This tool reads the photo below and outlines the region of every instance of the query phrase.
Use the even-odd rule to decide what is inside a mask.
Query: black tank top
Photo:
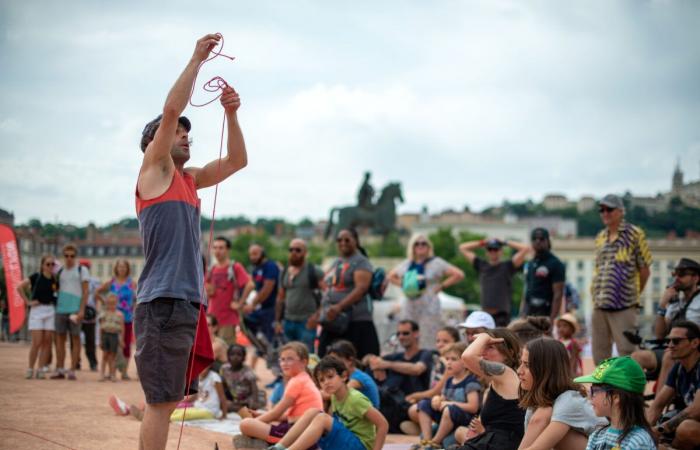
[[[524,431],[524,424],[525,410],[518,406],[519,399],[505,400],[498,393],[492,385],[483,406],[481,413],[481,421],[486,431],[503,430],[518,435],[522,438]]]

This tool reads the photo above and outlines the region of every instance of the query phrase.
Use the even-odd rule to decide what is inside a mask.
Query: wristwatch
[[[656,310],[656,314],[659,316],[665,317],[667,310],[666,308],[663,308],[659,306]]]

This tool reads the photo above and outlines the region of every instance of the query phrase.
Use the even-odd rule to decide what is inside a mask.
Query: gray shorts
[[[70,314],[56,313],[55,316],[55,330],[56,334],[63,335],[68,334],[68,333],[72,336],[80,336],[81,330],[81,322],[76,323],[70,320]]]
[[[189,356],[193,346],[199,310],[197,305],[184,300],[168,298],[158,298],[149,302],[137,304],[134,314],[134,329],[136,340],[135,360],[138,374],[148,404],[180,401],[186,393],[186,379]],[[197,380],[195,379],[187,392],[196,394]]]
[[[106,352],[112,353],[116,353],[119,348],[119,333],[103,332],[101,336],[100,345],[102,350]]]

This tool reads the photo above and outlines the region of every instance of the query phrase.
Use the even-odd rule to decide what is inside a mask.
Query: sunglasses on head
[[[416,247],[424,246],[427,247],[428,245],[428,243],[424,241],[418,241],[413,244],[415,248]]]
[[[599,213],[608,213],[613,211],[617,208],[612,208],[605,206],[600,206],[599,209]]]
[[[289,250],[289,252],[302,253],[304,249],[295,247],[291,247],[287,250]]]

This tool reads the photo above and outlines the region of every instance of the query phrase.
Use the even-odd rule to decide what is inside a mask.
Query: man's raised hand
[[[241,103],[239,94],[235,90],[229,86],[224,89],[220,99],[221,104],[224,108],[226,113],[235,113],[239,108]]]
[[[218,44],[221,39],[221,36],[216,34],[207,34],[198,40],[194,51],[192,59],[199,63],[200,63],[208,58],[210,53]]]

